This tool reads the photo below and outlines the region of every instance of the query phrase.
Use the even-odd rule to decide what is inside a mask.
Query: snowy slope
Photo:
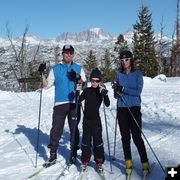
[[[38,167],[35,169],[36,141],[38,120],[39,100],[40,92],[19,93],[0,91],[0,151],[1,155],[0,168],[0,179],[7,180],[21,180],[25,179],[34,172],[41,168],[44,161],[47,160],[49,153],[47,146],[49,142],[49,133],[51,126],[51,121],[53,102],[53,95],[54,89],[52,88],[47,90],[43,89],[43,95],[41,121],[40,132],[39,152],[38,157]],[[180,155],[179,151],[180,147],[180,77],[174,78],[168,78],[166,83],[157,79],[151,79],[146,77],[144,78],[145,84],[142,95],[142,103],[143,131],[156,154],[163,166],[174,165],[178,165],[180,161]],[[124,170],[124,162],[120,137],[119,130],[118,127],[116,153],[116,161],[112,161],[112,166],[113,172],[110,171],[110,167],[108,154],[106,133],[105,129],[103,107],[100,108],[103,128],[103,135],[106,159],[104,166],[105,172],[105,176],[109,179],[113,180],[120,179],[125,179]],[[58,163],[45,171],[33,179],[41,180],[55,180],[65,164],[69,156],[69,136],[68,125],[66,123],[63,135],[58,152]],[[112,90],[109,83],[106,83],[107,87],[109,90],[109,95],[111,99],[111,104],[110,108],[106,108],[111,153],[113,156],[114,135],[116,102],[113,98]],[[134,179],[139,180],[141,173],[141,166],[138,153],[133,143],[132,144],[132,152],[135,169]],[[65,172],[65,176],[60,179],[64,180],[77,179],[80,168],[80,156],[81,152],[79,151],[77,166],[72,166],[69,172]],[[149,179],[156,180],[164,179],[164,175],[159,165],[157,165]],[[87,179],[92,180],[99,179],[93,168],[95,164],[94,164],[92,156],[87,178]],[[146,146],[150,162],[154,162],[156,160],[147,143]],[[82,133],[81,122],[79,126]]]

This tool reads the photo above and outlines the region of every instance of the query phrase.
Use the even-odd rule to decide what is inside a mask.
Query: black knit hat
[[[98,68],[94,68],[96,69],[93,69],[90,75],[90,80],[93,78],[97,78],[101,80],[102,76],[102,75]]]
[[[129,58],[133,59],[133,56],[131,52],[127,50],[123,51],[120,53],[120,59],[127,58]]]
[[[74,52],[74,49],[72,45],[64,45],[63,50],[62,48],[62,53],[65,52]]]

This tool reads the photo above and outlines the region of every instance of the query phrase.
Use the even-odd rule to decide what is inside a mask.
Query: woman
[[[143,79],[142,74],[139,70],[135,70],[134,68],[133,61],[133,56],[131,52],[129,51],[124,51],[120,53],[121,67],[121,71],[117,73],[116,78],[116,83],[114,86],[114,94],[115,98],[118,97],[118,105],[117,112],[118,122],[122,139],[122,143],[125,161],[126,167],[126,173],[131,175],[132,171],[133,165],[131,153],[131,148],[130,143],[131,135],[137,148],[142,163],[143,173],[144,174],[148,174],[149,172],[149,167],[147,155],[145,147],[144,142],[141,136],[141,130],[140,130],[142,122],[141,117],[141,94],[143,86]],[[133,113],[134,119],[132,116]],[[131,110],[132,114],[130,112]],[[136,123],[137,121],[138,125]]]

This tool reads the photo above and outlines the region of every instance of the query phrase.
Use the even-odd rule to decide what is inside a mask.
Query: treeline
[[[152,23],[152,14],[149,10],[147,6],[142,5],[139,11],[138,16],[138,20],[133,26],[133,31],[134,33],[133,38],[132,47],[128,47],[128,43],[127,42],[122,34],[119,35],[116,42],[115,41],[114,51],[117,55],[115,57],[114,53],[110,53],[108,49],[106,49],[102,58],[99,64],[96,57],[90,49],[88,56],[84,61],[84,65],[88,79],[91,70],[99,65],[99,69],[103,72],[104,76],[104,82],[112,81],[115,77],[115,73],[119,70],[119,63],[120,65],[119,56],[120,52],[124,50],[128,50],[132,51],[134,55],[135,67],[136,68],[142,71],[143,75],[150,77],[154,77],[159,74],[164,74],[169,77],[172,76],[180,76],[180,43],[179,18],[178,20],[179,14],[179,0],[177,0],[177,12],[176,27],[175,31],[177,36],[173,36],[172,44],[172,48],[167,53],[167,42],[163,38],[163,33],[164,29],[163,22],[161,24],[161,32],[159,41],[155,40],[153,28]],[[158,45],[156,49],[156,45]]]
[[[138,14],[138,19],[133,26],[133,38],[131,47],[129,47],[127,42],[124,38],[123,34],[119,34],[117,40],[112,48],[114,50],[105,49],[103,55],[96,57],[92,49],[89,51],[86,57],[84,57],[82,64],[83,65],[88,79],[91,71],[96,67],[97,67],[102,71],[103,75],[103,82],[112,82],[115,78],[115,74],[119,71],[120,65],[120,60],[119,56],[120,52],[124,50],[131,50],[134,56],[134,60],[135,68],[141,70],[144,76],[153,77],[159,74],[164,74],[169,77],[172,76],[180,76],[180,39],[179,16],[179,0],[177,0],[177,8],[176,27],[173,34],[172,39],[172,44],[171,49],[167,50],[167,42],[163,39],[164,29],[163,21],[162,20],[160,31],[161,36],[158,41],[155,40],[153,28],[152,23],[152,14],[147,6],[143,5],[140,8]],[[18,82],[18,78],[30,78],[39,77],[37,69],[39,62],[42,62],[41,58],[42,52],[41,52],[40,44],[30,53],[27,52],[32,51],[28,45],[26,41],[26,37],[28,29],[28,24],[26,27],[22,39],[21,43],[20,48],[16,48],[16,44],[13,44],[11,33],[9,29],[7,23],[7,30],[8,38],[11,44],[11,47],[14,53],[13,58],[15,61],[16,66],[10,65],[10,69],[14,74]],[[28,83],[19,84],[21,91],[29,91],[38,89],[40,87],[40,83]],[[46,61],[48,67],[47,72],[50,67],[50,62],[53,58],[55,64],[59,62],[60,58],[60,46],[54,47],[54,55],[50,60]],[[29,58],[28,54],[32,54]]]

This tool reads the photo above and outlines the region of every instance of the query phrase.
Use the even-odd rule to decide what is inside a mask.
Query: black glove
[[[43,75],[45,71],[46,67],[46,63],[43,63],[42,65],[41,63],[38,69],[38,70],[41,76],[42,75]]]
[[[107,95],[108,91],[106,88],[107,87],[103,84],[102,83],[99,87],[99,91],[103,96]]]
[[[114,98],[117,99],[119,98],[119,96],[123,91],[124,87],[116,83],[112,83],[112,87],[114,90]]]
[[[78,74],[72,69],[71,70],[69,73],[69,75],[72,79],[76,80],[80,80],[81,78],[82,77]]]

